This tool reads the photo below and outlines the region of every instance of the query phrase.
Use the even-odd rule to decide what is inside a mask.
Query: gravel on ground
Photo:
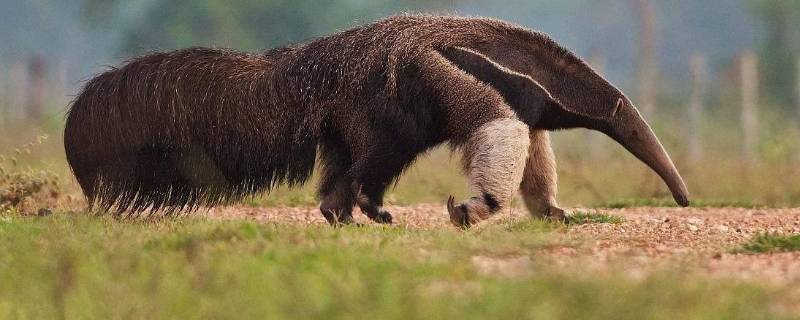
[[[651,271],[667,268],[714,277],[734,278],[767,283],[787,288],[800,298],[800,252],[753,254],[732,254],[733,249],[760,233],[787,234],[800,234],[800,209],[690,208],[627,208],[623,209],[572,209],[573,211],[600,212],[625,218],[622,223],[614,224],[607,223],[572,225],[557,232],[577,245],[554,246],[536,255],[542,259],[567,270],[621,271],[633,277],[644,277]],[[209,217],[232,219],[248,219],[263,223],[326,224],[317,208],[301,208],[283,207],[265,208],[232,206],[211,209],[205,213]],[[392,213],[396,225],[411,228],[432,229],[451,228],[445,206],[436,204],[421,204],[410,206],[387,206],[387,210]],[[495,257],[476,256],[471,260],[479,269],[494,274],[507,270],[509,276],[528,274],[527,270],[532,264],[529,256]],[[499,216],[503,219],[528,219],[526,210],[516,208]],[[371,223],[356,209],[354,213],[355,220],[360,223]],[[484,224],[498,223],[491,220]]]

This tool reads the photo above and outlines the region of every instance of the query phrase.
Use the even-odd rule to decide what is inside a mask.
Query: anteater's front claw
[[[567,215],[566,211],[560,208],[556,207],[553,206],[548,208],[546,213],[544,214],[544,218],[547,219],[557,222],[566,223],[568,219],[567,220]]]
[[[469,217],[466,206],[462,205],[455,206],[454,204],[455,198],[451,195],[448,199],[447,203],[447,207],[451,222],[457,227],[465,229],[469,228],[470,224]]]

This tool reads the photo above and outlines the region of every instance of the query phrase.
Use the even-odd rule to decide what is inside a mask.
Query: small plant
[[[762,253],[781,252],[800,251],[800,235],[786,235],[768,234],[765,233],[757,235],[746,243],[732,251],[735,253]]]
[[[676,207],[677,205],[672,199],[664,198],[631,198],[629,199],[625,199],[608,202],[600,204],[598,207],[603,208],[610,208],[614,209],[634,207]]]
[[[0,155],[0,213],[15,212],[29,213],[36,207],[41,208],[49,202],[47,201],[58,197],[60,193],[57,174],[44,170],[37,170],[30,168],[22,168],[19,163],[18,156],[25,154],[30,154],[32,148],[42,143],[48,137],[44,136],[40,136],[37,141],[26,144],[15,150],[15,154],[10,157]]]
[[[541,219],[521,219],[519,220],[510,220],[505,223],[504,226],[505,229],[512,232],[540,233],[552,231],[557,229],[563,227],[560,223],[549,220]]]
[[[594,213],[582,212],[578,211],[580,212],[575,212],[567,216],[566,224],[569,225],[592,224],[607,223],[614,224],[618,224],[624,222],[623,218],[619,216],[611,215],[603,213]]]

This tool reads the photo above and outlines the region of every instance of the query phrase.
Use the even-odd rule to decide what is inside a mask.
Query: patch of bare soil
[[[649,271],[667,268],[699,273],[712,276],[729,277],[775,284],[785,288],[800,288],[800,252],[761,254],[732,254],[730,251],[759,233],[800,234],[800,209],[687,208],[629,208],[599,210],[605,213],[623,217],[625,222],[617,224],[587,224],[570,226],[562,231],[562,235],[578,245],[556,246],[543,251],[539,257],[548,262],[567,269],[602,271],[622,271],[633,277],[645,276]],[[317,208],[271,208],[225,207],[212,209],[207,214],[213,217],[250,219],[265,223],[326,224]],[[451,228],[444,205],[424,204],[406,207],[392,206],[386,208],[393,214],[395,224],[412,228]],[[514,257],[512,262],[503,257],[475,256],[472,262],[481,270],[495,274],[508,272],[505,276],[527,275],[530,263],[529,257]],[[526,210],[515,209],[503,214],[503,218],[526,219]],[[370,223],[357,209],[354,213],[357,222]],[[489,220],[486,224],[497,223]]]
[[[566,234],[585,240],[576,250],[564,250],[553,253],[559,263],[585,262],[584,266],[602,269],[609,266],[624,267],[633,277],[652,266],[672,267],[676,265],[689,270],[719,276],[732,276],[743,279],[765,281],[779,285],[791,284],[795,288],[800,282],[800,252],[760,254],[731,254],[732,250],[759,233],[800,234],[800,209],[687,208],[636,208],[603,211],[608,213],[624,217],[626,222],[618,224],[589,224],[574,226],[567,229]]]
[[[211,208],[206,214],[211,217],[228,218],[244,218],[263,223],[293,223],[326,225],[326,221],[321,214],[318,208],[308,207],[272,207],[266,208],[238,206]],[[426,204],[405,207],[397,206],[390,206],[384,207],[392,214],[394,223],[396,225],[412,228],[442,228],[451,226],[446,209],[443,205]],[[373,223],[356,208],[353,213],[355,223]]]

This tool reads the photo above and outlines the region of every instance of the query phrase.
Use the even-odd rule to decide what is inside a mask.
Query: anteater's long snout
[[[689,205],[689,193],[683,180],[670,157],[648,124],[634,107],[630,106],[621,107],[610,123],[607,134],[657,173],[667,185],[677,203],[684,207]]]

